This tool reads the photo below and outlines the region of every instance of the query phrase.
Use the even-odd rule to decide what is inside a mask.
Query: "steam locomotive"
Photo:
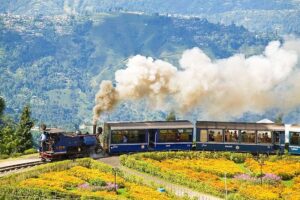
[[[109,154],[119,154],[133,152],[158,151],[196,150],[207,151],[225,151],[240,152],[274,154],[277,153],[283,154],[287,140],[288,142],[288,150],[290,154],[300,154],[300,126],[296,125],[289,125],[270,123],[223,122],[203,121],[198,121],[194,124],[188,121],[163,121],[129,122],[109,122],[104,124],[104,130],[102,135],[102,128],[100,128],[96,135],[96,126],[94,125],[92,135],[76,134],[67,135],[63,130],[49,130],[48,148],[40,153],[42,159],[51,160],[59,158],[88,156],[100,149]],[[100,146],[99,134],[104,139]]]
[[[41,142],[41,144],[39,148],[40,156],[43,161],[47,161],[58,160],[69,158],[74,158],[90,156],[90,155],[100,153],[102,149],[98,139],[98,135],[94,134],[90,135],[91,134],[81,134],[81,132],[67,133],[63,130],[59,129],[45,129],[44,133],[46,137],[45,141]]]

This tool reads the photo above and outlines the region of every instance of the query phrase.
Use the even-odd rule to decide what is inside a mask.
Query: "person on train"
[[[41,126],[41,131],[40,142],[41,150],[42,152],[46,151],[46,143],[47,139],[46,126],[47,125],[43,124]]]
[[[214,141],[215,140],[214,137],[213,132],[210,132],[209,135],[209,141]]]
[[[234,131],[233,139],[235,143],[236,141],[237,143],[238,139],[237,131]]]
[[[125,136],[127,135],[123,135],[123,140],[122,138],[123,143],[127,143],[128,142],[128,138]]]
[[[216,142],[222,142],[222,136],[220,132],[219,131],[216,137]]]
[[[263,137],[263,142],[267,143],[270,142],[271,142],[269,136],[268,138],[268,133],[266,132]]]
[[[179,142],[180,140],[181,135],[182,134],[178,133],[176,135],[176,141]]]

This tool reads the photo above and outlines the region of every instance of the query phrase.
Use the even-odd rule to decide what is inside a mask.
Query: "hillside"
[[[90,121],[92,108],[96,91],[101,80],[113,78],[116,69],[124,68],[128,57],[139,54],[161,58],[177,64],[177,59],[184,49],[197,46],[205,50],[211,57],[222,58],[237,52],[244,52],[250,54],[261,51],[264,46],[274,37],[262,37],[248,31],[244,28],[233,25],[227,26],[211,23],[204,19],[195,18],[187,19],[156,16],[129,14],[107,14],[67,16],[65,15],[28,17],[2,14],[0,20],[1,27],[0,32],[0,47],[1,51],[0,76],[1,81],[0,90],[7,102],[7,113],[18,113],[23,106],[28,103],[32,106],[33,116],[37,121],[73,128],[84,121]],[[106,117],[114,120],[118,119],[125,120],[161,119],[165,117],[165,112],[148,111],[144,103],[126,102],[119,107],[115,112]]]
[[[226,0],[222,1],[216,0],[209,1],[201,0],[192,0],[188,1],[182,0],[176,0],[176,4],[173,0],[141,0],[137,1],[119,0],[100,0],[100,4],[98,0],[54,0],[12,0],[4,2],[0,6],[0,13],[7,13],[32,16],[45,15],[78,14],[93,14],[103,12],[140,12],[148,14],[178,15],[203,17],[214,23],[232,24],[232,22],[236,24],[241,25],[252,31],[268,34],[270,32],[276,32],[283,35],[288,34],[300,34],[300,5],[298,0]]]

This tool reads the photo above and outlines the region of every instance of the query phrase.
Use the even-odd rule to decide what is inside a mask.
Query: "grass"
[[[283,180],[282,182],[285,187],[289,187],[293,186],[294,181],[293,180],[293,179],[289,180]]]
[[[237,163],[235,164],[239,166],[239,167],[244,173],[251,174],[251,171],[245,167],[244,163]]]

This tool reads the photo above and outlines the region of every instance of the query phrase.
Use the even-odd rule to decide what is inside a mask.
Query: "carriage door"
[[[149,129],[148,131],[149,135],[148,142],[149,142],[148,147],[149,145],[149,149],[154,149],[156,145],[156,136],[157,130],[153,129]]]

